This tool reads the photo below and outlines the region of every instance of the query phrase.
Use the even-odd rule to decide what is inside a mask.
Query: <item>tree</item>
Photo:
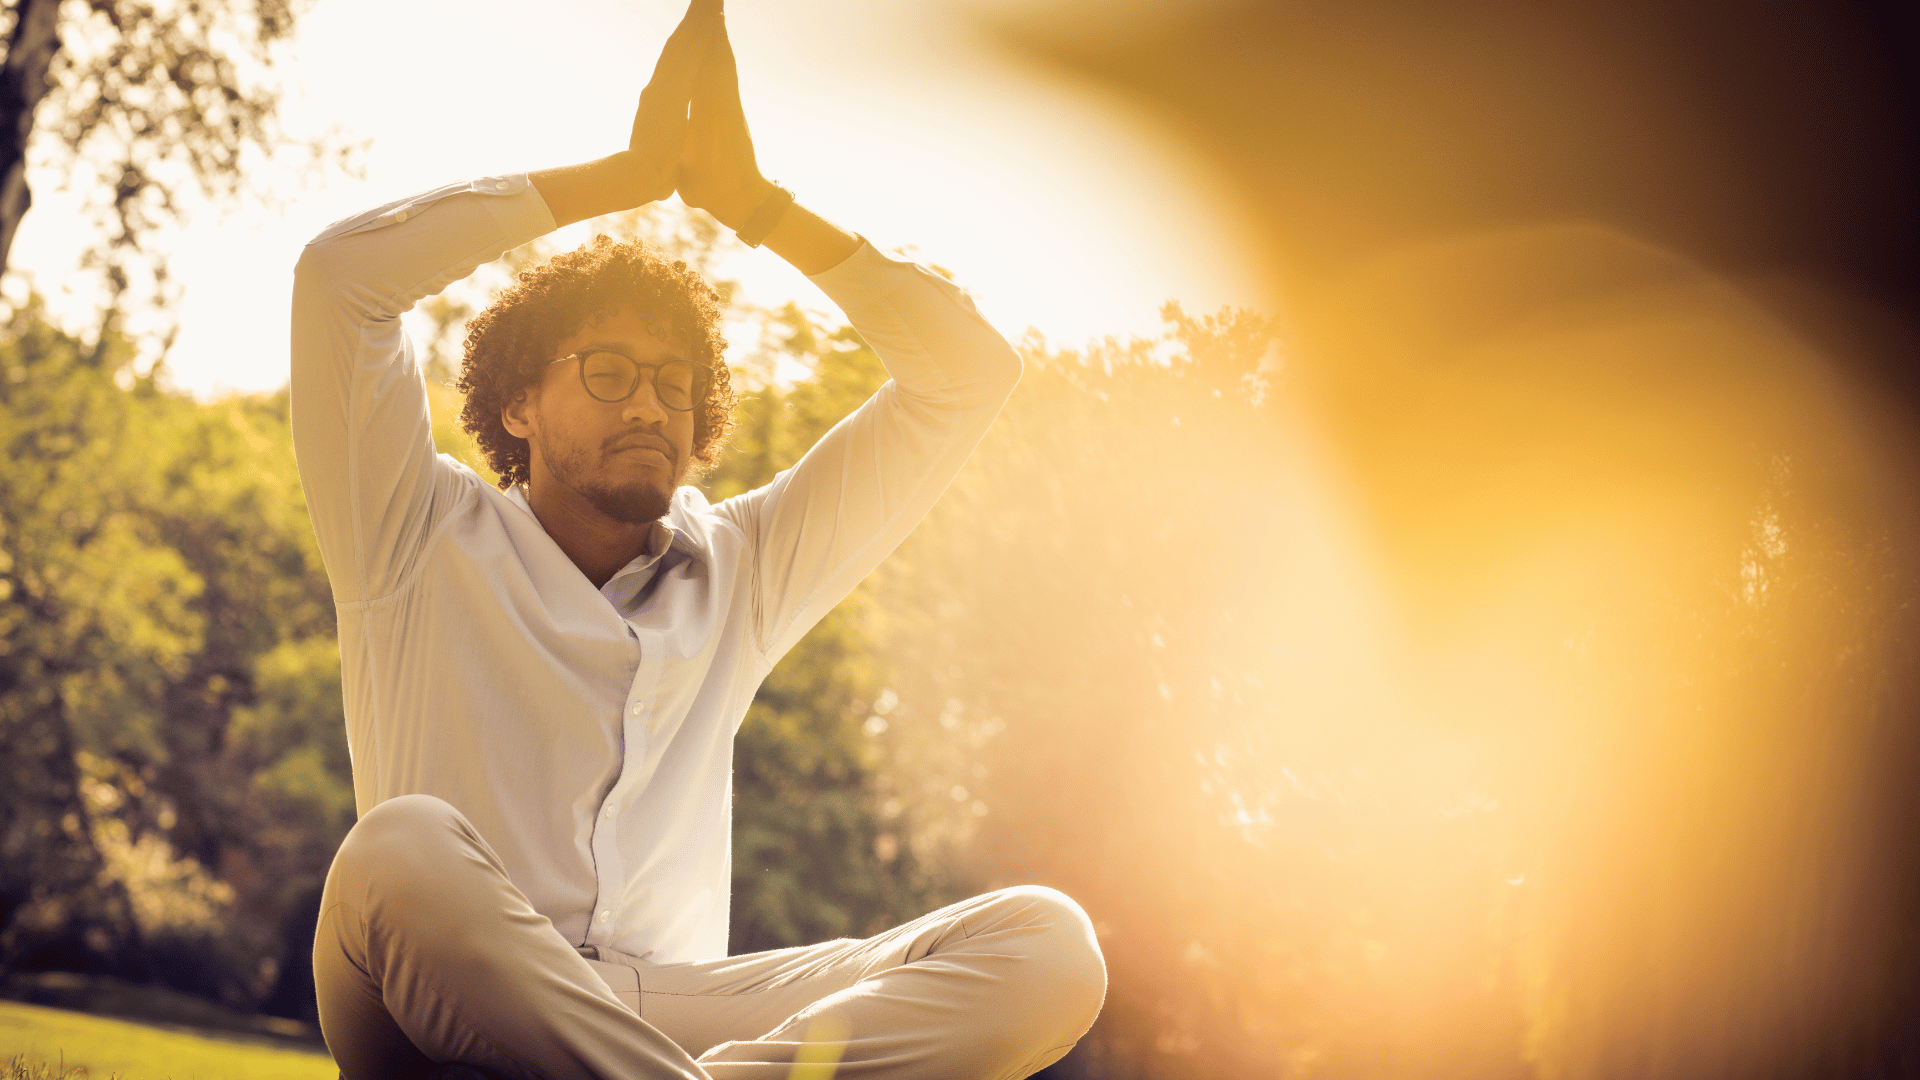
[[[143,748],[153,743],[157,700],[168,674],[178,672],[200,639],[201,621],[191,606],[199,585],[179,559],[156,542],[149,524],[127,511],[126,498],[152,480],[151,458],[122,455],[112,432],[146,435],[126,396],[110,381],[116,342],[91,351],[49,327],[31,309],[16,316],[0,355],[0,439],[10,464],[0,481],[0,741],[5,747],[5,800],[0,805],[0,957],[6,962],[88,967],[125,965],[138,939],[125,884],[110,881],[83,794],[79,754],[106,741]]]
[[[111,332],[92,348],[51,327],[30,307],[16,314],[0,352],[0,441],[11,464],[0,479],[0,732],[7,777],[0,789],[0,966],[95,971],[150,978],[250,1007],[273,988],[285,957],[288,914],[314,892],[352,815],[331,603],[307,521],[289,442],[285,396],[199,404],[129,375],[132,351]]]
[[[964,874],[987,885],[1055,885],[1084,903],[1101,934],[1110,976],[1107,1008],[1093,1036],[1056,1068],[1072,1076],[1267,1076],[1287,1034],[1327,1022],[1331,1010],[1307,1007],[1306,972],[1352,980],[1343,1006],[1376,987],[1353,955],[1381,936],[1350,926],[1367,894],[1312,871],[1364,835],[1335,802],[1369,795],[1347,778],[1327,718],[1299,716],[1295,664],[1277,665],[1275,649],[1309,672],[1322,662],[1315,637],[1337,632],[1274,602],[1294,544],[1287,534],[1299,512],[1285,478],[1267,475],[1251,495],[1245,486],[1279,455],[1275,385],[1282,377],[1272,320],[1241,310],[1197,318],[1169,303],[1163,336],[1065,350],[1026,340],[1027,373],[1006,410],[926,523],[876,575],[870,601],[881,613],[872,647],[895,692],[881,738],[884,776]],[[1325,592],[1293,589],[1287,601],[1315,611]],[[1321,798],[1301,799],[1285,778],[1285,765]],[[1214,1073],[1192,1060],[1201,1046]]]
[[[59,45],[56,28],[60,0],[19,0],[14,11],[14,24],[4,66],[0,71],[0,111],[4,111],[5,123],[0,128],[0,270],[4,268],[18,224],[31,204],[31,194],[25,178],[27,142],[32,131],[34,114],[46,92],[50,66]]]
[[[11,19],[6,60],[0,68],[0,271],[4,271],[13,238],[32,201],[27,171],[36,164],[91,193],[90,206],[105,236],[85,260],[104,274],[109,308],[121,300],[141,267],[163,293],[167,283],[164,255],[143,243],[159,226],[183,217],[190,187],[209,198],[230,199],[249,187],[254,156],[269,157],[291,143],[277,122],[281,90],[267,75],[295,26],[298,0],[12,0],[3,13]],[[331,134],[304,144],[314,156],[348,160],[348,147]]]

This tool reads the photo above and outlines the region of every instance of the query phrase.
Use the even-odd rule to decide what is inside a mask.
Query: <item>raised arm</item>
[[[813,279],[839,306],[886,365],[893,380],[821,439],[799,462],[765,487],[722,504],[718,510],[754,539],[758,642],[770,662],[784,652],[902,541],[943,492],[1000,410],[1020,374],[1020,359],[957,286],[923,267],[887,258],[856,237],[798,205],[789,205],[765,238],[766,245]],[[734,57],[723,29],[712,43],[696,84],[678,180],[680,196],[737,231],[758,229],[777,190],[759,172],[740,99]]]
[[[664,48],[637,110],[628,150],[584,165],[454,184],[399,200],[330,226],[307,245],[295,270],[291,343],[294,437],[309,509],[338,601],[376,600],[398,587],[447,506],[473,478],[435,457],[422,377],[398,320],[405,311],[482,264],[565,223],[662,199],[674,190],[696,77],[722,24],[718,0],[696,0]]]

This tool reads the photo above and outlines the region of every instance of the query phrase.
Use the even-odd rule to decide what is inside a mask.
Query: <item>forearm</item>
[[[765,245],[808,276],[823,272],[845,261],[861,244],[860,238],[796,203],[790,206],[765,241]]]
[[[557,227],[642,206],[643,165],[633,151],[622,151],[594,161],[530,172],[529,177],[549,208]],[[843,229],[797,203],[789,207],[764,244],[806,275],[817,274],[845,260],[861,244],[858,236]],[[762,182],[742,202],[744,210],[729,210],[723,223],[737,230],[773,189],[771,182]]]
[[[626,211],[650,201],[643,194],[643,164],[635,151],[627,150],[594,161],[530,172],[529,177],[545,202],[558,227],[591,218]]]

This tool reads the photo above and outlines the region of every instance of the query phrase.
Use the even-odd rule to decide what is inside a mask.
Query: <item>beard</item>
[[[668,512],[674,483],[642,478],[632,478],[622,482],[595,475],[590,463],[594,452],[584,447],[561,448],[542,437],[541,454],[554,478],[577,493],[599,512],[616,521],[636,525],[658,521]]]
[[[664,517],[670,507],[670,494],[656,485],[641,480],[625,486],[598,485],[575,488],[598,511],[615,520],[627,524],[643,524],[656,521]]]

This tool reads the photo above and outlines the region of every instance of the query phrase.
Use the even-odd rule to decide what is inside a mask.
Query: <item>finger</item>
[[[723,14],[708,43],[706,56],[698,74],[696,93],[696,107],[710,114],[713,119],[724,124],[736,124],[745,128],[745,116],[739,92],[736,62]]]
[[[693,0],[683,18],[663,47],[651,80],[643,90],[635,119],[631,142],[632,149],[642,149],[644,144],[671,144],[685,124],[687,109],[712,38],[719,29],[721,13],[720,0]]]
[[[663,104],[679,103],[684,110],[719,20],[718,0],[693,0],[683,18],[664,44],[652,77],[641,94],[643,105],[650,99],[661,99]]]

